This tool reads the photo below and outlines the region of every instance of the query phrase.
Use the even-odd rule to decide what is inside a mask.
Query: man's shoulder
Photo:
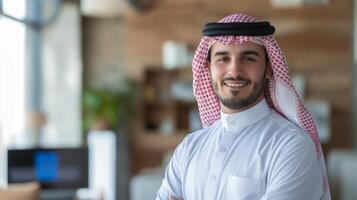
[[[284,131],[291,130],[289,131],[298,132],[305,132],[299,125],[287,119],[274,111],[270,113],[269,118],[269,123],[270,125],[278,128]]]
[[[270,137],[275,138],[275,139],[280,138],[286,140],[296,139],[297,140],[309,140],[310,137],[306,137],[310,135],[301,127],[297,124],[289,120],[275,112],[272,112],[269,116],[269,126],[271,130],[270,133]]]
[[[209,135],[210,131],[211,133],[213,128],[212,126],[208,126],[210,127],[206,127],[190,133],[187,136],[187,140],[196,140],[201,139],[206,136]]]
[[[184,138],[183,142],[186,147],[193,147],[197,145],[199,143],[208,140],[219,128],[220,123],[218,122],[221,120],[219,120],[207,127],[202,128],[196,131],[190,133]]]

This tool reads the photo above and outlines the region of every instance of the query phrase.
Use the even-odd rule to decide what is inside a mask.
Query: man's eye
[[[257,60],[253,57],[245,57],[244,60],[250,62],[254,62]]]
[[[222,57],[217,60],[219,62],[228,62],[230,60],[229,57]]]

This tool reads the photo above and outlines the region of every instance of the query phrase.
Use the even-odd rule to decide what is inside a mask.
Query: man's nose
[[[233,76],[231,77],[236,77],[240,74],[242,73],[242,68],[241,63],[238,62],[240,61],[233,60],[232,61],[229,66],[228,71],[228,75]]]

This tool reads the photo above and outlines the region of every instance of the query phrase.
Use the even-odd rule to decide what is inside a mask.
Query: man
[[[239,200],[253,200],[257,199],[268,200],[310,200],[331,199],[329,189],[322,150],[312,116],[304,106],[295,91],[288,74],[288,68],[285,58],[272,35],[276,29],[267,22],[259,22],[252,17],[241,14],[234,14],[224,18],[217,23],[207,23],[203,31],[203,37],[195,53],[193,61],[193,79],[194,93],[197,99],[202,124],[204,128],[187,136],[177,148],[167,168],[162,185],[157,194],[157,200],[177,199],[194,200]]]

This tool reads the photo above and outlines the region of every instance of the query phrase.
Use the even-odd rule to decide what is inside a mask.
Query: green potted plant
[[[94,130],[117,130],[119,127],[124,125],[134,113],[136,95],[137,91],[137,84],[133,81],[128,81],[128,86],[124,90],[116,91],[117,90],[101,89],[85,88],[83,92],[83,127],[85,131]]]

